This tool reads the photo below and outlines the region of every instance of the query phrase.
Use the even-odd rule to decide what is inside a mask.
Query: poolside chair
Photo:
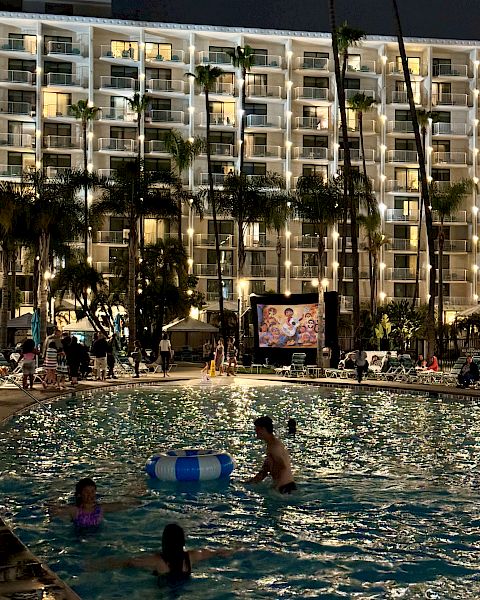
[[[131,364],[128,356],[117,355],[115,358],[114,374],[119,377],[125,376],[132,377],[135,373],[134,369]]]
[[[306,353],[292,353],[292,359],[289,371],[289,375],[293,377],[306,377],[307,371],[305,364],[306,358]]]

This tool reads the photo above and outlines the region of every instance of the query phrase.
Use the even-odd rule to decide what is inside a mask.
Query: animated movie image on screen
[[[294,348],[316,348],[317,342],[318,326],[317,309],[319,304],[296,304],[289,305],[257,304],[257,311],[259,347]]]

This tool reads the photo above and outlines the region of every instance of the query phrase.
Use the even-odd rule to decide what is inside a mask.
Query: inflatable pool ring
[[[227,452],[223,451],[199,449],[186,449],[182,450],[170,450],[165,453],[156,454],[147,461],[145,469],[150,477],[164,481],[208,481],[227,477],[232,473],[234,466],[233,459]]]

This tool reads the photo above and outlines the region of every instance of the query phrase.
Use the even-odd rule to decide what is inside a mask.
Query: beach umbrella
[[[33,313],[31,323],[31,328],[32,338],[36,347],[39,347],[41,345],[40,332],[40,313],[39,308],[35,308]]]

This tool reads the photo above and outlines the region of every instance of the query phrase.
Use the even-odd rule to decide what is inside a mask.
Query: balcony
[[[443,64],[437,64],[433,66],[433,77],[459,77],[468,78],[468,66],[463,64],[454,64],[447,63]]]
[[[249,277],[255,278],[259,278],[276,277],[278,269],[277,265],[273,264],[257,265],[254,264],[250,265],[246,265],[245,270],[249,275]]]
[[[114,270],[114,263],[111,263],[106,261],[103,261],[94,263],[95,265],[95,269],[99,272],[103,274],[112,274]]]
[[[26,35],[21,38],[17,39],[13,38],[0,38],[0,52],[12,52],[25,53],[31,55],[35,55],[37,51],[36,35]]]
[[[295,129],[302,129],[322,131],[328,131],[329,127],[328,118],[308,117],[295,117]]]
[[[215,247],[215,234],[196,234],[194,238],[194,242],[195,246],[202,247]],[[231,234],[219,234],[219,243],[222,248],[234,248],[234,236]]]
[[[387,268],[386,271],[386,279],[389,280],[402,280],[400,281],[410,280],[414,281],[416,277],[416,268]]]
[[[403,66],[401,62],[396,61],[388,63],[387,71],[389,75],[395,75],[399,76],[404,77]],[[409,72],[411,76],[421,77],[423,72],[423,65],[419,65],[418,69],[409,68]]]
[[[35,147],[35,139],[32,135],[24,134],[0,133],[0,146],[17,147],[25,149],[29,149],[33,150]]]
[[[199,62],[203,64],[222,65],[232,65],[232,60],[229,54],[225,52],[200,51],[199,54]],[[232,47],[232,52],[234,49]]]
[[[307,265],[305,266],[292,266],[290,270],[290,274],[292,278],[298,278],[305,279],[317,277],[319,276],[319,269],[317,265]]]
[[[366,97],[374,99],[376,98],[376,94],[374,90],[370,89],[347,89],[349,88],[345,89],[345,96],[347,101],[352,99],[352,98],[358,94],[362,94]]]
[[[363,158],[361,149],[354,148],[350,148],[350,157],[351,161],[358,162],[363,161]],[[365,162],[375,162],[375,149],[365,149]],[[340,147],[339,152],[339,160],[344,161],[344,149]]]
[[[104,45],[100,45],[100,59],[111,59],[133,61],[138,61],[138,51],[136,41],[133,46],[132,44],[131,47],[123,50],[119,48],[112,47],[112,44]]]
[[[35,106],[28,102],[18,102],[0,101],[0,114],[2,113],[12,115],[27,115],[33,117],[35,116]]]
[[[120,231],[98,231],[94,233],[94,243],[103,244],[120,244],[124,245],[128,244],[128,230]]]
[[[329,101],[329,88],[311,87],[295,87],[294,90],[294,99],[299,100],[308,100]]]
[[[78,56],[82,56],[82,47],[80,43],[72,42],[48,41],[46,50],[48,55],[57,55]]]
[[[249,114],[246,118],[246,128],[263,128],[282,129],[282,120],[281,116],[271,116],[263,115]]]
[[[375,133],[376,131],[376,121],[368,119],[363,119],[362,130],[364,134]],[[347,124],[347,128],[349,132],[360,132],[360,127],[359,122],[356,118],[355,120],[350,120]],[[341,129],[342,125],[339,119],[338,124],[339,131]]]
[[[164,140],[148,140],[146,141],[145,142],[145,152],[148,153],[167,153],[166,144]]]
[[[407,134],[413,133],[413,125],[411,121],[389,121],[388,124],[388,131],[396,133],[409,133]]]
[[[232,128],[235,127],[235,119],[234,115],[226,115],[222,113],[210,113],[210,126],[216,126]],[[206,117],[205,112],[201,114],[200,127],[206,127]]]
[[[468,271],[465,269],[443,269],[442,272],[443,282],[468,282]],[[436,275],[438,283],[438,274],[439,276],[438,269]]]
[[[181,125],[185,125],[185,116],[183,111],[171,110],[159,110],[155,109],[150,111],[146,117],[146,122],[150,118],[152,122],[165,123]]]
[[[137,117],[136,113],[130,110],[126,107],[121,108],[107,107],[100,107],[99,120],[104,121],[119,121],[132,123],[136,123]]]
[[[420,182],[416,180],[407,182],[403,180],[387,180],[387,191],[392,192],[411,193],[418,194],[420,190]]]
[[[21,299],[20,301],[22,305],[33,305],[34,294],[33,291],[21,291]]]
[[[439,94],[432,94],[432,106],[451,106],[468,107],[468,94],[448,93],[443,93]]]
[[[468,134],[467,123],[448,123],[440,122],[433,124],[433,135],[458,135],[463,136]]]
[[[473,306],[477,305],[477,301],[474,300],[470,297],[461,297],[443,296],[443,302],[444,308],[461,308],[469,306]],[[438,296],[436,299],[438,304]]]
[[[101,76],[100,79],[100,88],[103,89],[122,90],[135,91],[137,88],[137,80],[133,78],[129,77],[123,77]]]
[[[12,70],[1,71],[0,80],[2,82],[11,84],[12,83],[23,85],[30,86],[34,85],[36,80],[36,74],[30,71]]]
[[[131,139],[105,138],[100,138],[98,141],[99,146],[97,147],[101,151],[108,151],[123,152],[134,153],[137,149],[137,145],[135,140]]]
[[[207,290],[206,295],[207,302],[217,302],[218,304],[219,298],[219,293],[216,291],[208,291]],[[231,292],[223,291],[222,295],[225,302],[226,301],[233,302],[234,298],[235,300],[235,295]]]
[[[156,79],[149,79],[147,83],[147,90],[152,93],[159,92],[184,94],[186,89],[186,82],[182,80]]]
[[[344,279],[350,280],[353,279],[353,267],[344,267],[343,270],[343,275]],[[362,279],[369,279],[368,271],[362,270],[360,268],[359,273],[359,278]]]
[[[216,277],[218,272],[217,264],[201,264],[197,263],[195,266],[195,275],[200,276],[209,276]],[[221,272],[223,276],[230,276],[230,277],[234,275],[234,269],[233,265],[229,264],[221,264]]]
[[[247,146],[245,154],[247,158],[263,158],[282,159],[282,149],[280,146],[264,145],[255,145],[251,146]]]
[[[455,213],[449,216],[444,216],[444,223],[467,224],[467,215],[466,211],[456,211]],[[438,214],[436,211],[432,211],[432,218],[434,223],[440,223],[440,219]],[[436,183],[442,183],[441,181]]]
[[[453,253],[466,253],[469,249],[469,243],[465,240],[444,240],[444,252]],[[434,243],[436,252],[439,250],[438,238]]]
[[[282,57],[279,55],[255,54],[253,57],[253,62],[252,66],[253,70],[260,68],[260,69],[265,68],[282,69]]]
[[[267,248],[272,247],[276,245],[276,237],[270,236],[266,234],[256,234],[254,235],[250,234],[246,234],[244,243],[246,248]]]
[[[173,49],[167,50],[162,54],[155,50],[155,43],[147,42],[146,45],[146,55],[145,57],[147,62],[162,63],[166,62],[169,63],[176,63],[185,64],[185,60],[186,54],[184,50],[178,49]],[[149,44],[153,45],[153,49],[149,48]]]
[[[301,70],[306,70],[329,71],[329,59],[327,58],[301,57],[297,57],[295,63],[295,68]]]
[[[387,150],[387,162],[392,163],[413,163],[418,164],[418,156],[416,151],[404,150]]]
[[[247,97],[254,97],[267,98],[282,99],[282,90],[281,86],[255,85],[248,85],[246,91]]]
[[[82,80],[80,76],[76,74],[60,73],[55,73],[51,72],[46,74],[46,82],[47,86],[72,87],[82,87]]]
[[[210,154],[214,156],[235,157],[235,148],[233,144],[215,143],[210,143]],[[206,150],[202,151],[203,156],[206,154]]]
[[[347,64],[347,73],[376,73],[376,62],[369,60],[363,60],[359,62],[352,62]]]
[[[233,96],[235,92],[234,83],[229,83],[217,82],[212,85],[212,89],[210,90],[210,94],[219,95],[224,95]],[[200,93],[203,94],[203,89],[200,89]]]
[[[47,178],[52,178],[61,177],[66,175],[70,173],[74,167],[70,166],[64,166],[60,167],[56,166],[47,166],[45,169],[45,173]]]
[[[43,112],[43,116],[46,118],[52,118],[61,117],[74,118],[71,109],[71,105],[44,105]]]
[[[44,146],[49,149],[81,149],[81,143],[80,139],[76,139],[69,136],[65,136],[52,135],[44,137]]]
[[[8,178],[12,178],[21,177],[23,173],[24,169],[22,165],[10,165],[0,164],[0,177]]]
[[[418,246],[418,239],[414,239],[392,238],[388,244],[389,247],[394,250],[406,252],[417,252]]]
[[[433,164],[440,164],[463,165],[467,165],[467,154],[464,152],[433,152]]]
[[[310,236],[304,235],[302,236],[296,236],[293,240],[293,248],[306,249],[313,249],[318,250],[318,242],[319,238],[315,236]],[[324,238],[324,245],[326,249],[327,247],[328,238]]]
[[[212,175],[213,179],[213,183],[215,187],[223,186],[225,180],[226,174],[224,173],[213,173]],[[200,185],[207,185],[209,184],[208,177],[208,173],[200,173],[200,182],[199,180]]]
[[[391,91],[391,97],[390,102],[394,104],[409,104],[407,93],[406,91]],[[417,105],[422,105],[422,100],[420,94],[414,92],[414,103]]]
[[[419,210],[413,210],[405,211],[401,209],[387,209],[385,212],[385,218],[386,222],[418,222],[419,216]]]
[[[307,160],[328,160],[328,147],[294,147],[293,157],[296,159]]]

